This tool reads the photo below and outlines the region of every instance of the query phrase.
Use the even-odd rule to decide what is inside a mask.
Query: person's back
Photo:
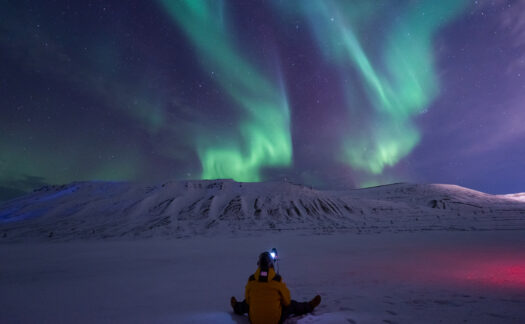
[[[273,260],[268,252],[264,252],[259,256],[257,272],[250,276],[245,288],[245,300],[241,302],[237,302],[236,298],[232,296],[230,302],[234,312],[241,315],[248,312],[251,324],[275,324],[284,322],[286,318],[292,315],[302,315],[311,312],[321,302],[321,297],[318,295],[309,302],[298,302],[290,299],[290,293],[279,274],[276,274],[273,265]]]
[[[281,276],[275,273],[274,269],[270,268],[266,270],[259,268],[254,275],[250,276],[245,291],[245,299],[249,306],[249,315],[251,323],[255,324],[262,323],[278,323],[281,317],[282,307],[290,305],[290,292],[282,280]]]

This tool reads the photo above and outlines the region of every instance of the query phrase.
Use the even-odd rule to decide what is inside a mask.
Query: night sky
[[[6,0],[0,12],[0,196],[2,200],[46,184],[58,184],[81,180],[160,182],[168,180],[232,178],[238,181],[285,180],[321,188],[355,188],[397,182],[457,184],[490,193],[525,192],[525,1],[398,0],[326,1],[263,0],[53,1]]]

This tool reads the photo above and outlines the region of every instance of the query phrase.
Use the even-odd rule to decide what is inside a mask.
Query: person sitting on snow
[[[260,254],[257,264],[258,270],[252,275],[249,278],[245,288],[245,300],[238,302],[235,297],[231,297],[231,305],[235,313],[241,315],[248,313],[251,324],[261,324],[283,323],[289,315],[299,316],[313,311],[321,302],[321,297],[318,295],[308,302],[299,302],[291,300],[290,293],[280,275],[275,273],[273,259],[268,251]]]

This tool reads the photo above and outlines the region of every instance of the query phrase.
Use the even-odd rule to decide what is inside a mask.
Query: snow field
[[[246,237],[221,236],[212,238],[172,239],[156,239],[129,241],[100,241],[57,243],[6,244],[0,245],[0,323],[248,323],[248,319],[231,313],[229,298],[233,295],[241,299],[246,281],[256,268],[256,259],[260,252],[275,247],[280,251],[280,271],[295,300],[308,300],[319,292],[324,300],[313,314],[291,319],[289,323],[524,323],[525,317],[525,231],[443,232],[308,235],[298,233],[278,234],[263,232]]]

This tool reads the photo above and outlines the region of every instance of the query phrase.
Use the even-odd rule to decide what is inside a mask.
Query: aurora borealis
[[[172,1],[166,0],[162,2],[190,39],[203,63],[203,67],[213,71],[214,80],[232,100],[232,104],[240,108],[243,114],[240,118],[237,132],[234,136],[221,134],[221,139],[198,138],[197,149],[202,167],[201,179],[231,178],[240,181],[260,181],[259,169],[263,166],[290,166],[292,153],[289,125],[289,112],[286,97],[278,82],[266,78],[240,54],[240,50],[236,49],[229,38],[230,32],[226,29],[220,1]]]
[[[435,73],[432,46],[432,38],[437,30],[463,9],[465,2],[453,0],[437,2],[429,0],[408,3],[396,21],[392,23],[391,30],[386,33],[386,38],[375,41],[381,49],[379,58],[372,60],[360,41],[357,33],[375,20],[374,15],[391,8],[392,2],[383,1],[369,2],[316,2],[305,7],[319,44],[328,58],[333,59],[343,74],[351,74],[354,69],[357,73],[357,82],[363,85],[367,101],[361,103],[375,110],[375,114],[368,122],[373,125],[377,124],[378,130],[371,133],[367,127],[365,132],[350,135],[344,140],[343,158],[352,167],[375,175],[382,173],[386,166],[393,166],[414,149],[420,139],[418,130],[411,122],[411,117],[418,114],[427,107],[437,94],[439,86]],[[349,95],[347,106],[352,109],[358,102]],[[355,88],[355,83],[349,83],[344,88]],[[385,71],[380,73],[377,65]],[[324,35],[330,35],[326,41]]]
[[[257,1],[195,0],[40,2],[22,0],[4,2],[0,17],[0,198],[5,199],[42,185],[84,180],[156,182],[173,179],[199,179],[232,178],[238,181],[290,181],[322,188],[352,188],[395,182],[452,183],[491,193],[525,192],[525,18],[525,1],[398,0],[366,1]]]

